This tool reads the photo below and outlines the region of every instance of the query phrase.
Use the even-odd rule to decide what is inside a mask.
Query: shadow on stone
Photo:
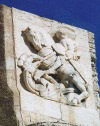
[[[0,23],[2,23],[2,28],[0,30],[0,126],[17,126],[17,122],[16,117],[14,110],[13,96],[13,92],[11,90],[8,86],[7,81],[6,65],[5,52],[5,44],[4,37],[3,18],[3,8],[4,7],[0,6]]]

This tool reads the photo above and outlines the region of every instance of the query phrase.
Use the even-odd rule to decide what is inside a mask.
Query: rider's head
[[[65,38],[66,34],[65,32],[57,31],[55,34],[56,38],[60,41],[60,40]]]

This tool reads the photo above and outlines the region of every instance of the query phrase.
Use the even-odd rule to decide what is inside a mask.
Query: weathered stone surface
[[[92,71],[93,83],[93,90],[97,92],[99,91],[98,80],[96,69],[96,53],[94,39],[94,35],[90,32],[88,33],[89,39],[89,45],[90,49],[88,50],[90,50],[91,60]]]
[[[13,96],[14,92],[11,89],[9,85],[9,84],[14,85],[15,81],[15,78],[11,80],[12,79],[7,77],[11,74],[8,75],[9,72],[7,71],[6,66],[7,61],[6,60],[7,56],[6,58],[8,52],[7,51],[8,48],[6,47],[9,47],[11,52],[14,50],[12,50],[13,46],[12,29],[12,24],[11,9],[7,7],[3,6],[0,6],[0,125],[3,126],[12,126],[10,125],[14,126],[17,125],[17,121],[16,116],[14,109],[14,103]],[[13,78],[15,73],[9,77],[12,77]],[[10,44],[12,46],[7,46]]]
[[[96,68],[96,51],[95,47],[94,34],[90,32],[88,33],[89,35],[88,34],[89,38],[90,51],[91,59],[92,73],[93,83],[93,87],[95,98],[95,102],[97,107],[98,113],[99,111],[99,117],[100,115],[100,107],[99,103],[100,105],[100,100],[99,95],[100,93],[97,92],[100,92],[100,89],[98,83],[98,76]]]
[[[62,116],[62,120],[65,120],[66,122],[70,122],[70,124],[76,125],[74,124],[81,125],[86,126],[84,125],[91,126],[95,126],[95,125],[99,126],[100,122],[99,124],[99,117],[97,113],[98,112],[90,109],[88,109],[88,110],[82,107],[74,107],[74,110],[72,107],[68,106],[66,106],[62,104],[61,106]],[[98,118],[93,118],[96,117]]]
[[[21,106],[22,104],[21,108],[22,110],[31,112],[38,113],[42,115],[42,114],[47,116],[52,117],[57,119],[61,119],[60,104],[56,102],[48,100],[46,100],[33,94],[32,96],[30,93],[27,93],[27,95],[25,98],[22,92],[21,95],[21,97],[22,101],[20,102],[22,102]]]

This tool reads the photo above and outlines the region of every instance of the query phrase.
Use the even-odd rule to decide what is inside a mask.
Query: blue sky
[[[4,4],[8,6],[17,8],[21,10],[25,10],[25,11],[33,13],[50,19],[57,20],[57,21],[66,23],[78,27],[89,30],[95,34],[96,47],[97,63],[97,69],[99,76],[99,81],[100,79],[100,65],[99,67],[100,61],[100,0],[0,0],[0,4]]]

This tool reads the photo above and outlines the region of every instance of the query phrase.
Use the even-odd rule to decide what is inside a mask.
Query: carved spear
[[[67,58],[66,59],[73,67],[78,73],[84,81],[87,87],[88,83],[86,80],[77,69],[71,61],[67,54],[66,53]]]

